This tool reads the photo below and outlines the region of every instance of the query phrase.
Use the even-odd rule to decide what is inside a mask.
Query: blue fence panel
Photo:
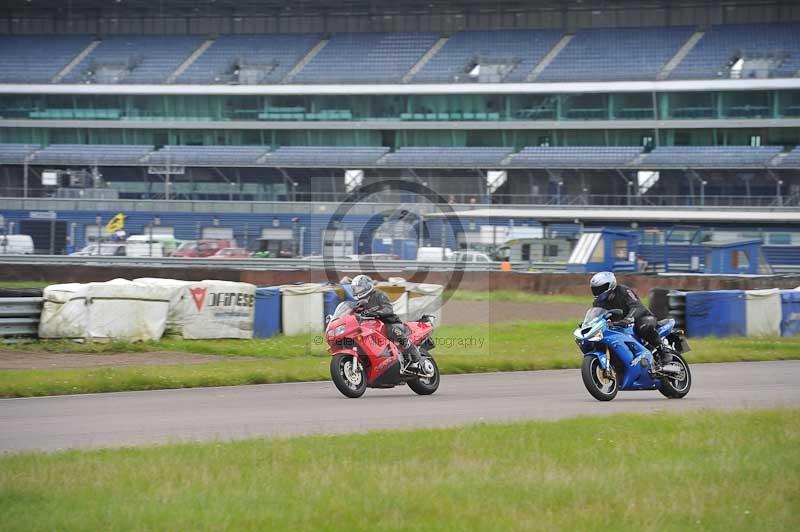
[[[745,336],[747,331],[746,322],[745,292],[741,290],[722,290],[718,291],[708,291],[686,292],[686,320],[687,334],[692,337],[713,336],[725,337],[730,336]]]

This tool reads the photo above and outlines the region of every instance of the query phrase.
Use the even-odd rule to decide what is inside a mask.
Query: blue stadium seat
[[[557,168],[617,168],[625,166],[633,162],[642,151],[642,147],[632,146],[625,146],[621,147],[527,147],[511,157],[509,165],[522,167]]]
[[[163,83],[172,72],[205,40],[198,36],[163,36],[117,35],[105,37],[99,45],[82,61],[72,69],[62,81],[66,83],[87,83],[94,82],[94,77],[99,67],[110,66],[123,69],[123,74],[117,79],[104,81],[128,84]]]
[[[148,162],[152,164],[171,164],[189,166],[222,166],[253,165],[269,150],[269,146],[199,146],[167,145],[150,155]]]
[[[177,83],[226,83],[237,80],[232,75],[235,66],[242,64],[263,68],[265,74],[259,83],[279,83],[291,69],[320,38],[319,34],[256,34],[252,35],[222,35],[191,64],[189,68],[176,79]]]
[[[322,166],[326,165],[337,166],[372,166],[383,156],[388,152],[388,148],[372,146],[288,146],[278,148],[267,156],[265,162],[270,165],[277,166]]]
[[[467,70],[475,62],[512,61],[516,64],[502,81],[523,81],[534,67],[559,39],[561,32],[556,30],[501,30],[499,31],[467,31],[456,33],[447,42],[414,78],[411,82],[435,82],[444,83],[458,81],[470,81]]]
[[[403,147],[394,152],[389,154],[380,163],[387,166],[432,167],[474,167],[499,166],[512,150],[504,147]]]
[[[771,57],[782,58],[774,71],[769,74],[770,77],[793,77],[800,68],[800,23],[786,23],[782,24],[743,24],[712,26],[703,37],[670,75],[670,79],[705,79],[730,77],[730,65],[733,58],[739,56],[755,58]]]
[[[641,167],[666,168],[683,168],[687,167],[702,168],[765,168],[773,158],[781,152],[782,148],[778,146],[764,146],[760,147],[740,146],[668,146],[657,148],[644,156],[641,162]]]
[[[40,148],[39,145],[16,143],[18,144],[0,144],[0,164],[22,164],[31,153]]]
[[[624,80],[647,80],[654,79],[664,66],[693,33],[694,29],[690,27],[650,27],[646,28],[625,28],[591,29],[578,31],[569,43],[542,72],[536,81],[601,81]]]
[[[439,35],[435,33],[415,32],[405,33],[350,33],[334,34],[328,43],[297,75],[293,80],[298,83],[397,83],[438,39]]]
[[[52,144],[34,154],[33,162],[37,164],[48,164],[67,165],[71,164],[92,165],[132,165],[139,164],[154,147],[147,145],[120,145],[116,144],[98,145],[70,144]]]
[[[0,37],[0,83],[49,83],[53,77],[85,48],[91,43],[92,37],[88,35],[5,35]]]

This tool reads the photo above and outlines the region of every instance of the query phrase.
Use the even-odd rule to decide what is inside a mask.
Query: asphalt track
[[[622,392],[610,403],[596,402],[584,389],[578,370],[564,370],[443,376],[441,387],[434,396],[418,397],[405,386],[387,390],[369,390],[361,399],[345,399],[330,382],[300,383],[99,394],[0,400],[0,451],[41,450],[138,445],[189,440],[230,439],[322,433],[343,433],[376,429],[450,426],[475,422],[497,422],[533,419],[554,419],[586,415],[603,415],[615,413],[770,407],[779,406],[800,407],[800,361],[767,362],[692,365],[694,381],[691,393],[683,400],[667,400],[657,392]]]

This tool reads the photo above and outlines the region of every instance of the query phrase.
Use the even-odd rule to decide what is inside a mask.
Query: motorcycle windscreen
[[[588,326],[593,320],[607,312],[606,309],[599,307],[593,307],[588,310],[585,316],[581,326],[583,328]]]

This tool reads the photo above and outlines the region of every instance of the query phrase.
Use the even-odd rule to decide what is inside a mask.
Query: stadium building
[[[572,239],[587,227],[613,226],[661,231],[657,243],[669,243],[668,229],[681,224],[674,209],[719,208],[681,233],[690,240],[699,231],[761,238],[780,263],[800,265],[800,230],[790,216],[773,215],[800,206],[800,5],[790,1],[479,1],[304,1],[164,0],[156,6],[144,0],[95,1],[7,0],[0,11],[0,189],[5,230],[59,233],[78,247],[102,235],[102,223],[120,211],[128,215],[128,232],[164,231],[182,239],[232,237],[251,248],[261,244],[293,255],[381,252],[395,239],[468,248],[478,242],[483,225],[550,227],[544,236]],[[413,183],[456,211],[490,205],[499,216],[478,218],[448,235],[423,217],[437,208],[419,205],[420,195],[401,183]],[[518,216],[519,206],[551,206],[552,211],[588,205],[619,213],[615,219],[578,218]],[[371,187],[370,200],[336,219],[338,205],[361,187]],[[744,220],[722,206],[773,209],[771,215]],[[660,209],[673,214],[656,221],[636,214]],[[40,251],[62,251],[67,246],[59,244],[37,245]],[[502,209],[514,206],[518,214],[504,218]],[[414,209],[422,215],[403,220]]]

